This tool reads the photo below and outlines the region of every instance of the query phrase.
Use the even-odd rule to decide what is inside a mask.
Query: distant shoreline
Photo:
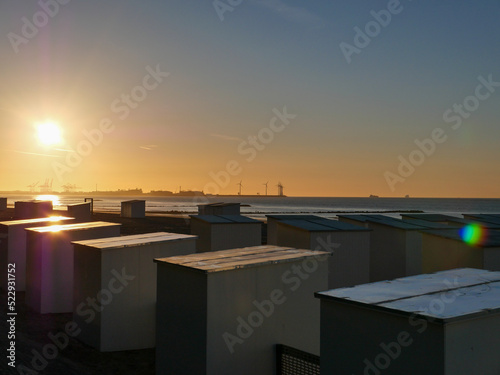
[[[104,191],[90,192],[29,192],[21,191],[17,192],[5,191],[0,193],[1,196],[2,194],[9,195],[48,195],[71,196],[96,196],[119,197],[159,197],[163,198],[176,197],[191,197],[196,198],[200,197],[211,198],[287,198],[287,195],[275,195],[247,194],[243,195],[235,194],[225,194],[215,195],[196,193],[189,194],[189,192],[166,194],[161,194],[152,192],[148,193],[144,193],[123,191],[112,191],[108,192]]]
[[[192,194],[178,193],[169,194],[145,193],[131,192],[126,191],[101,191],[79,192],[42,192],[20,191],[0,191],[0,198],[2,195],[17,196],[31,196],[54,195],[64,196],[87,197],[139,197],[162,198],[200,198],[200,197],[212,199],[223,198],[295,198],[340,199],[356,199],[379,200],[397,199],[414,200],[423,199],[446,200],[500,200],[500,197],[426,197],[412,196],[408,197],[402,196],[379,196],[375,198],[368,196],[317,196],[269,195],[259,194],[249,195],[227,194],[214,195],[206,194],[196,194],[196,191]]]

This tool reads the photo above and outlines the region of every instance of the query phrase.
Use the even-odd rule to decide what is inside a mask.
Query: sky
[[[141,188],[145,191],[190,189],[223,194],[237,194],[241,180],[243,194],[265,194],[264,183],[269,182],[269,194],[276,194],[278,181],[284,185],[285,194],[293,196],[341,196],[500,197],[499,99],[500,95],[500,1],[487,0],[477,2],[456,0],[430,1],[297,1],[293,0],[149,1],[42,0],[25,2],[5,1],[0,4],[0,77],[0,190],[28,190],[28,185],[50,179],[56,191],[69,183],[84,191]],[[56,145],[43,144],[37,136],[38,124],[57,123],[62,137]]]

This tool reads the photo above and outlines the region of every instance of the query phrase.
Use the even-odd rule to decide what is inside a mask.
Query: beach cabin
[[[276,371],[276,344],[282,344],[319,356],[319,304],[314,297],[314,293],[328,285],[327,260],[328,253],[271,246],[260,246],[248,248],[237,249],[159,259],[155,260],[157,267],[157,299],[156,374],[194,375],[198,374],[213,375],[228,374],[249,375],[274,375]]]
[[[369,282],[370,250],[370,229],[350,224],[323,218],[315,218],[300,220],[276,220],[276,241],[278,246],[286,246],[331,252],[331,256],[328,261],[329,265],[329,288],[333,288],[357,285]]]
[[[212,203],[208,204],[198,205],[198,215],[240,215],[240,203],[225,203],[219,202],[221,203]]]
[[[1,197],[0,198],[0,211],[3,211],[7,209],[7,198]]]
[[[156,266],[153,261],[154,258],[193,254],[196,250],[195,242],[196,236],[172,233],[159,232],[145,234],[78,241],[74,242],[74,302],[73,319],[81,330],[78,339],[102,352],[151,348],[155,347],[156,301]],[[103,290],[107,290],[113,300],[102,309],[94,312],[95,318],[88,323],[89,316],[84,312],[89,308],[87,298],[97,296]],[[123,279],[122,274],[128,275]],[[181,283],[177,287],[182,288]]]
[[[74,218],[78,222],[88,222],[92,220],[92,206],[91,202],[85,202],[72,204],[67,205],[67,215]]]
[[[388,218],[367,221],[368,225],[373,231],[371,235],[370,268],[370,282],[389,280],[400,277],[411,276],[423,273],[422,262],[422,251],[423,247],[421,230],[442,230],[444,231],[452,229],[448,225],[437,222],[428,222],[419,220],[405,221],[387,217]]]
[[[39,313],[67,313],[73,311],[73,298],[74,254],[72,242],[81,240],[120,236],[120,224],[101,222],[93,222],[44,227],[27,228],[26,283],[26,290],[25,301],[27,305]]]
[[[29,219],[0,222],[0,235],[3,239],[0,245],[0,269],[3,270],[1,276],[1,286],[5,291],[7,288],[7,265],[10,263],[15,263],[16,291],[20,292],[25,291],[26,285],[26,242],[27,234],[25,230],[26,228],[47,226],[73,222],[73,218],[67,217],[47,217],[45,218]]]
[[[464,267],[479,268],[494,271],[500,271],[500,231],[483,229],[483,232],[477,242],[469,241],[463,237],[459,229],[452,230],[435,230],[422,232],[422,244],[423,248],[422,259],[422,270],[426,273]]]
[[[440,375],[500,375],[500,363],[497,350],[500,346],[500,273],[474,269],[458,269],[427,275],[422,275],[317,293],[316,297],[321,300],[321,374],[379,374],[390,375],[413,374]]]
[[[319,216],[313,215],[276,215],[266,215],[267,219],[267,244],[272,245],[277,245],[277,222],[284,220],[308,220],[310,219],[314,220],[319,219],[323,219]]]
[[[262,224],[260,221],[239,215],[190,215],[191,219],[190,223],[191,231],[191,235],[198,235],[197,246],[197,252],[203,252],[221,250],[243,247],[258,246],[262,244]]]
[[[130,200],[121,202],[121,217],[132,218],[144,218],[146,210],[146,200]]]
[[[48,201],[33,200],[29,201],[15,201],[15,213],[14,215],[16,219],[24,219],[41,218],[50,216],[53,212],[53,201]]]
[[[414,275],[422,273],[422,235],[420,231],[425,230],[448,230],[457,228],[437,221],[426,221],[418,219],[414,219],[411,221],[406,221],[382,215],[339,215],[339,220],[345,222],[356,223],[372,230],[370,242],[370,282],[385,280]]]

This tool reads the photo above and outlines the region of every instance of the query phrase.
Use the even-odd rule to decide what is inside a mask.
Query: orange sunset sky
[[[16,2],[0,13],[1,86],[0,91],[0,190],[26,190],[30,184],[52,178],[54,190],[61,191],[64,184],[73,184],[86,191],[141,188],[145,191],[187,189],[236,194],[241,179],[244,194],[264,194],[264,183],[269,181],[269,194],[277,194],[277,182],[283,182],[287,196],[343,196],[486,197],[500,197],[499,97],[500,91],[499,51],[500,35],[498,24],[500,5],[497,1],[425,3],[404,1],[383,20],[388,1],[308,3],[278,0],[270,1],[248,0],[224,15],[217,12],[210,1],[195,5],[185,1],[153,2],[114,1],[103,3],[95,1],[73,2],[63,5],[40,28],[33,23],[35,13],[42,11],[39,5]],[[55,123],[55,133],[40,140],[40,124]],[[228,162],[232,175],[226,174]]]

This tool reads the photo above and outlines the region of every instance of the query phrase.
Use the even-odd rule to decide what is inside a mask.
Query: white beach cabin
[[[15,201],[15,213],[14,215],[16,219],[24,219],[41,218],[50,216],[53,212],[53,201],[30,200],[32,201]]]
[[[417,219],[410,221],[406,221],[382,215],[340,215],[339,220],[350,222],[356,222],[372,230],[370,242],[370,282],[389,280],[396,278],[422,274],[422,230],[453,230],[454,227],[440,222],[425,221]]]
[[[276,241],[278,246],[286,246],[330,252],[331,256],[329,260],[329,288],[333,288],[357,285],[369,282],[370,248],[370,229],[350,224],[323,218],[312,218],[301,220],[276,220]]]
[[[91,222],[45,227],[27,228],[26,289],[25,303],[39,313],[67,313],[73,311],[74,271],[74,254],[72,241],[120,236],[120,224],[104,222]]]
[[[121,217],[132,218],[144,218],[146,210],[146,200],[130,200],[121,202]]]
[[[464,267],[477,268],[493,271],[500,271],[500,231],[494,230],[483,229],[483,236],[478,243],[467,243],[462,236],[459,229],[452,230],[424,231],[422,235],[423,256],[422,269],[426,273]]]
[[[92,220],[92,202],[83,202],[81,203],[76,203],[67,205],[67,216],[72,217],[78,222],[88,222]]]
[[[497,354],[500,343],[500,273],[473,269],[459,269],[411,277],[316,293],[321,302],[321,374],[379,374],[390,375],[413,374],[440,375],[500,375],[500,362]]]
[[[277,222],[284,220],[307,220],[311,219],[314,220],[319,219],[323,219],[319,216],[313,215],[302,215],[288,214],[278,215],[272,214],[274,215],[266,215],[267,219],[267,245],[277,245]]]
[[[222,250],[243,247],[258,246],[262,244],[262,222],[240,215],[191,215],[191,220],[190,224],[191,230],[191,234],[198,236],[197,247],[197,252],[204,252]]]
[[[155,347],[156,297],[156,266],[153,258],[192,254],[196,252],[195,241],[197,236],[162,232],[88,240],[74,242],[74,302],[73,319],[82,330],[77,339],[103,352],[151,348]],[[87,297],[96,297],[102,290],[107,290],[113,302],[108,304],[100,311],[89,308]],[[91,316],[95,318],[87,322]],[[90,314],[89,309],[94,310]]]
[[[313,293],[328,285],[327,264],[324,258],[328,253],[271,246],[261,246],[160,259],[156,259],[158,270],[156,374],[194,375],[214,375],[227,374],[250,375],[274,375],[276,370],[276,344],[284,344],[315,355],[319,355],[319,301],[315,300]]]
[[[15,273],[16,291],[20,292],[25,291],[26,285],[26,242],[27,234],[25,230],[27,228],[39,227],[51,225],[66,224],[73,222],[73,218],[67,217],[47,217],[43,218],[16,220],[0,222],[0,234],[3,238],[0,247],[0,269],[3,270],[1,277],[2,279],[1,286],[5,291],[7,287],[7,266],[10,262],[15,264]]]

